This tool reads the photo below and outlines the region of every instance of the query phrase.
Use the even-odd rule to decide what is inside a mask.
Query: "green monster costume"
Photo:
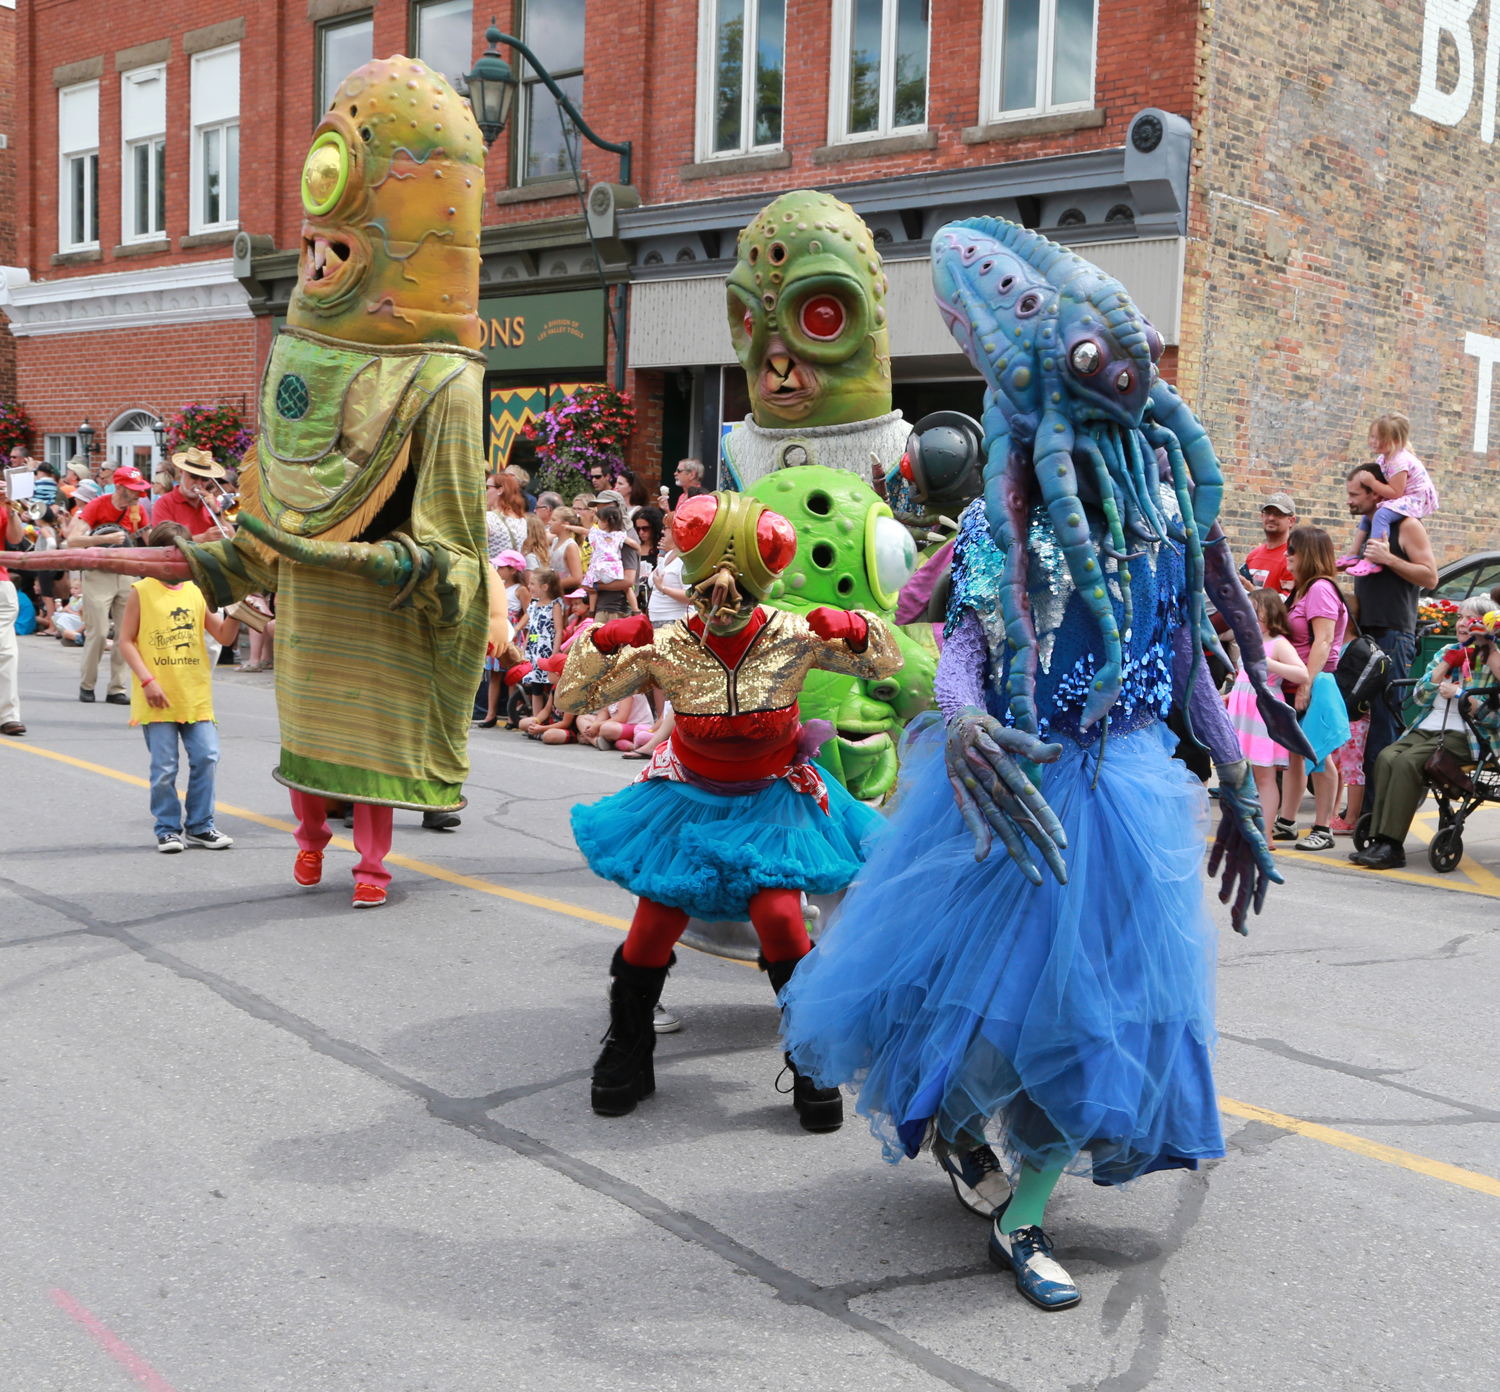
[[[398,56],[365,64],[346,79],[316,130],[303,174],[303,256],[286,326],[275,342],[262,386],[256,456],[241,467],[240,533],[230,542],[183,546],[195,580],[217,606],[260,590],[277,593],[277,691],[283,748],[275,777],[291,789],[357,803],[426,810],[462,807],[470,705],[482,669],[488,626],[486,547],[482,495],[482,372],[477,312],[484,145],[468,106],[441,76],[415,60]]]
[[[741,232],[737,246],[737,263],[727,280],[728,311],[733,345],[746,372],[753,413],[724,440],[724,462],[731,484],[744,490],[774,470],[815,463],[855,474],[870,484],[876,461],[887,474],[898,465],[910,430],[891,405],[891,371],[885,301],[888,287],[870,230],[852,209],[829,194],[799,189],[776,198]]]
[[[898,771],[897,740],[903,725],[931,704],[937,652],[930,626],[895,627],[896,592],[915,568],[916,552],[908,530],[893,519],[891,510],[860,478],[818,465],[782,469],[761,479],[746,491],[793,523],[797,536],[796,557],[772,587],[770,597],[777,606],[803,615],[820,606],[869,611],[884,619],[905,659],[899,672],[878,681],[859,680],[831,672],[809,672],[799,700],[804,717],[828,720],[837,734],[823,746],[816,760],[855,796],[867,801],[882,797],[894,786]]]

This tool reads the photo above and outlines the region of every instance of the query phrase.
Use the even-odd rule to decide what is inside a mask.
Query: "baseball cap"
[[[519,570],[527,569],[525,557],[519,552],[513,549],[502,550],[494,559],[492,565],[496,567],[507,567]]]
[[[587,592],[581,586],[565,594],[563,598],[571,600],[578,599],[587,598]]]
[[[1297,511],[1291,496],[1285,492],[1276,492],[1263,498],[1261,511],[1276,510],[1288,516],[1297,516]]]
[[[115,487],[123,486],[141,492],[149,491],[151,486],[137,468],[127,465],[123,465],[115,470],[112,476],[112,482]]]

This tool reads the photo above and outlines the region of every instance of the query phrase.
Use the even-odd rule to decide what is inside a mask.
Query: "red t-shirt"
[[[187,527],[193,536],[198,536],[205,532],[217,532],[213,515],[206,505],[189,501],[175,486],[156,501],[152,508],[152,524],[175,522]]]
[[[119,524],[126,532],[134,534],[144,530],[151,525],[151,513],[148,505],[143,501],[134,502],[124,511],[117,508],[112,493],[102,495],[86,505],[78,515],[91,530],[105,524]]]
[[[1284,599],[1294,587],[1294,581],[1286,560],[1286,545],[1284,541],[1279,547],[1273,548],[1263,544],[1252,549],[1247,555],[1245,564],[1258,588],[1275,589]]]

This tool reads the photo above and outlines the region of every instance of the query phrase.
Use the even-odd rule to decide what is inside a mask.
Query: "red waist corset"
[[[777,776],[790,766],[797,752],[801,724],[796,703],[784,709],[744,713],[737,716],[676,714],[672,739],[677,755],[688,768],[708,778],[727,783]]]

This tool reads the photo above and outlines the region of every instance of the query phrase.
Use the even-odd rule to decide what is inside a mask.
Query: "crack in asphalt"
[[[22,946],[51,941],[55,939],[77,936],[86,933],[86,929],[79,928],[70,930],[60,930],[54,933],[42,934],[0,942],[0,949]]]
[[[1296,1062],[1339,1073],[1426,1100],[1485,1121],[1500,1121],[1500,1112],[1395,1081],[1388,1075],[1392,1073],[1413,1071],[1406,1069],[1371,1069],[1308,1053],[1274,1038],[1251,1038],[1219,1030],[1220,1038],[1262,1050]]]
[[[767,1285],[781,1302],[817,1311],[845,1327],[870,1336],[906,1362],[960,1392],[1019,1392],[1012,1385],[952,1362],[883,1323],[851,1310],[839,1287],[823,1287],[780,1266],[695,1215],[674,1208],[636,1185],[492,1118],[480,1104],[488,1099],[455,1099],[395,1068],[366,1047],[334,1037],[317,1025],[217,973],[196,966],[117,925],[102,922],[80,906],[2,876],[0,883],[18,896],[78,923],[85,934],[105,938],[184,979],[200,984],[243,1013],[297,1037],[316,1053],[357,1069],[424,1103],[432,1116],[541,1165],[626,1208],[673,1235],[702,1248]]]
[[[1454,960],[1459,957],[1458,948],[1482,935],[1478,933],[1467,933],[1452,939],[1431,952],[1417,955],[1379,959],[1365,959],[1348,962],[1340,962],[1332,961],[1324,964],[1336,968],[1345,968],[1414,962]],[[1463,954],[1470,957],[1475,954]]]

